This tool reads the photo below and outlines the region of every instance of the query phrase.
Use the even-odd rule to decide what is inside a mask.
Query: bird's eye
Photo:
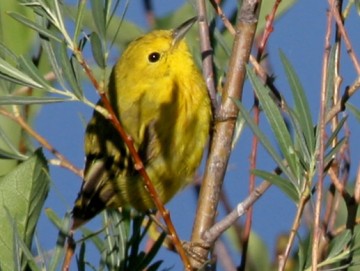
[[[160,58],[160,53],[156,52],[153,52],[149,54],[148,59],[149,61],[153,63],[158,61]]]

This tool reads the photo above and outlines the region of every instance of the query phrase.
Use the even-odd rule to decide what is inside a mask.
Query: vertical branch
[[[332,106],[336,105],[341,99],[340,91],[340,87],[342,79],[340,75],[340,65],[341,43],[341,36],[338,25],[335,25],[335,51],[334,82],[334,86],[332,92],[333,93],[332,100]],[[330,185],[327,207],[326,212],[324,219],[324,225],[325,231],[330,228],[331,229],[334,225],[340,203],[341,196],[337,193],[333,184]],[[338,125],[338,115],[334,115],[334,116],[331,120],[331,128],[333,132]],[[339,168],[340,160],[336,160],[331,167],[336,171],[336,175],[339,176]],[[341,14],[342,2],[343,1],[339,0],[337,2],[340,14]],[[332,143],[332,147],[336,146],[339,138],[335,137]]]
[[[326,121],[326,91],[327,73],[328,63],[331,45],[330,46],[331,24],[331,14],[328,12],[327,28],[325,38],[325,50],[323,59],[322,76],[321,88],[320,101],[320,114],[318,128],[318,135],[320,138],[319,142],[318,159],[318,178],[317,189],[314,218],[314,231],[312,243],[312,270],[316,270],[318,260],[320,239],[322,234],[322,229],[320,223],[320,219],[322,203],[323,195],[324,169],[325,141],[326,133],[325,129]]]
[[[203,74],[209,93],[212,105],[213,112],[215,112],[217,108],[216,93],[216,86],[214,78],[213,59],[213,50],[211,46],[210,41],[209,28],[206,15],[206,9],[205,0],[198,0],[197,2],[198,16],[200,43],[202,60]]]
[[[250,206],[247,212],[245,221],[244,230],[241,237],[242,249],[242,254],[240,266],[239,270],[245,270],[247,259],[247,254],[249,242],[250,235],[252,226],[253,210],[253,206]],[[254,135],[252,141],[251,153],[250,158],[250,170],[254,170],[256,167],[257,155],[259,139]],[[255,188],[255,184],[256,176],[251,172],[249,183],[249,194],[253,193]],[[254,121],[256,125],[259,125],[260,117],[260,110],[259,106],[254,106]]]
[[[255,34],[261,2],[260,0],[244,0],[241,5],[239,20],[236,27],[236,32],[230,61],[228,77],[226,81],[222,98],[221,104],[215,117],[214,133],[210,148],[210,152],[206,167],[203,183],[201,187],[195,223],[194,224],[191,240],[193,244],[203,244],[202,234],[213,225],[217,210],[218,201],[230,154],[232,141],[238,110],[232,99],[241,99],[246,73],[246,65],[248,61],[252,46]],[[213,244],[206,244],[210,246],[199,246],[194,248],[196,256],[200,259],[206,259],[210,248]],[[190,260],[194,268],[200,268],[203,263],[192,257]]]

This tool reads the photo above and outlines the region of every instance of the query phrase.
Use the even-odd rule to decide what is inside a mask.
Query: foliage
[[[43,251],[35,232],[50,186],[51,171],[48,165],[61,166],[81,176],[80,171],[32,128],[42,106],[63,103],[78,102],[99,111],[84,89],[84,84],[89,84],[100,94],[106,87],[113,57],[131,41],[147,31],[124,18],[129,1],[77,1],[77,6],[56,0],[18,1],[4,1],[0,3],[1,18],[0,45],[0,185],[0,245],[4,248],[0,254],[0,270],[58,270],[63,262],[71,220],[71,214],[57,214],[51,205],[45,212],[50,226],[59,230],[57,241],[51,251]],[[324,57],[323,92],[320,108],[312,108],[310,91],[292,63],[292,59],[282,51],[271,58],[280,59],[289,92],[276,89],[277,79],[269,75],[264,79],[253,61],[245,67],[249,87],[254,90],[255,103],[250,105],[243,99],[230,98],[239,110],[231,150],[233,155],[249,130],[266,152],[266,158],[274,165],[274,171],[255,164],[248,172],[264,181],[266,189],[251,191],[244,202],[256,208],[256,200],[263,195],[271,184],[277,187],[295,206],[293,226],[278,238],[276,252],[265,249],[261,235],[252,228],[248,232],[249,248],[244,241],[245,223],[236,222],[218,240],[228,242],[233,253],[247,259],[246,270],[275,270],[280,262],[275,258],[271,264],[270,257],[284,255],[288,249],[286,270],[311,270],[314,250],[319,253],[316,268],[357,270],[359,262],[359,228],[358,224],[359,176],[350,176],[350,130],[360,122],[360,111],[352,96],[359,88],[358,78],[342,95],[338,75],[340,59],[347,57],[339,53],[336,40]],[[107,210],[103,214],[103,222],[98,232],[81,227],[81,237],[76,239],[78,253],[74,265],[79,270],[159,270],[169,265],[158,253],[168,246],[165,231],[158,231],[145,214],[135,214],[129,210]],[[230,70],[238,67],[229,66],[234,38],[229,29],[223,26],[215,9],[208,3],[207,8],[213,57],[213,64],[218,102],[226,96],[224,86]],[[193,5],[187,3],[164,16],[155,18],[154,27],[167,29],[178,25],[196,13]],[[270,1],[264,1],[256,34],[271,33],[273,24],[268,25],[264,14],[270,14],[274,4]],[[195,26],[188,35],[188,41],[198,65],[202,66],[199,31]],[[323,212],[319,217],[322,227],[322,242],[316,251],[313,233],[317,230],[315,210],[318,205]],[[281,3],[277,16],[292,8],[295,2]],[[239,8],[234,3],[233,13],[229,16],[231,25],[236,25]],[[358,9],[359,1],[350,1],[343,14],[346,20],[349,9]],[[92,257],[94,250],[99,256],[98,264]],[[15,25],[10,32],[2,25]],[[144,247],[149,239],[153,242],[151,248]],[[258,62],[270,60],[262,54]],[[323,197],[318,200],[319,191],[323,191]],[[231,265],[225,265],[224,270],[231,270]],[[44,154],[39,145],[49,151]],[[264,116],[259,125],[258,116]],[[226,195],[221,202],[227,204]],[[194,221],[187,217],[189,225]],[[218,257],[221,263],[226,258]],[[207,259],[210,267],[212,259]]]

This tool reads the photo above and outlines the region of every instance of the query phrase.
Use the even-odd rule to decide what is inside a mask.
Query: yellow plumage
[[[131,42],[113,69],[110,79],[107,96],[116,114],[126,131],[132,138],[147,172],[164,204],[168,201],[185,185],[191,181],[200,162],[209,133],[211,118],[211,106],[204,81],[194,62],[183,37],[194,21],[190,20],[175,30],[162,30],[154,31]],[[133,161],[122,139],[110,123],[99,112],[95,112],[86,129],[85,145],[86,161],[84,182],[73,211],[75,227],[90,219],[105,208],[131,206],[140,211],[144,211],[155,207],[140,175],[134,168]]]

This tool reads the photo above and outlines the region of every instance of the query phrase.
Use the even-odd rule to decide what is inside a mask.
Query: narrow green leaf
[[[25,72],[39,84],[41,85],[44,90],[51,88],[51,86],[48,81],[46,81],[44,77],[40,72],[38,68],[39,67],[36,67],[32,61],[27,58],[23,57],[25,56],[20,56],[18,60],[18,62],[23,71]]]
[[[80,246],[79,256],[76,258],[78,271],[85,271],[86,261],[85,257],[86,247],[85,242],[82,242]]]
[[[261,170],[256,169],[251,171],[253,174],[273,184],[278,187],[293,201],[297,204],[298,203],[300,198],[300,194],[299,192],[291,181],[283,178],[273,173],[268,172]]]
[[[35,271],[40,271],[35,260],[35,259],[30,250],[23,240],[19,234],[15,219],[8,213],[9,220],[10,220],[13,225],[13,231],[14,237],[13,239],[15,243],[16,241],[16,247],[18,248],[16,257],[17,256],[18,258],[21,254],[21,270],[25,270],[26,267],[30,268],[30,270]]]
[[[272,145],[271,144],[267,137],[259,128],[254,122],[249,114],[246,109],[239,101],[233,100],[236,104],[239,109],[239,111],[242,116],[245,120],[251,129],[252,131],[270,155],[278,165],[284,173],[285,175],[290,176],[292,175],[287,166],[285,165],[283,160]]]
[[[34,88],[42,88],[42,86],[35,81],[29,76],[13,66],[4,60],[0,58],[0,79],[1,77],[8,80],[12,78],[15,80],[11,80],[11,81],[16,83]]]
[[[84,13],[86,5],[87,0],[80,0],[79,2],[78,0],[77,12],[75,22],[75,29],[73,39],[74,44],[76,44],[77,41],[80,34],[80,32],[83,26],[82,23],[83,23]]]
[[[291,170],[289,177],[294,183],[298,183],[298,178],[297,174],[299,171],[296,156],[295,148],[292,142],[291,137],[282,115],[278,107],[273,100],[269,94],[269,90],[258,78],[252,69],[247,68],[247,73],[249,77],[251,83],[263,109],[265,113],[267,119],[270,125],[281,150]]]
[[[118,263],[117,258],[119,250],[118,252],[118,245],[117,247],[118,240],[117,236],[113,234],[114,227],[117,222],[116,220],[114,224],[113,225],[113,221],[111,218],[113,213],[114,213],[114,210],[109,211],[105,211],[104,214],[105,224],[110,226],[105,228],[105,239],[107,252],[108,253],[104,254],[105,258],[103,258],[107,265],[109,269],[109,270],[118,268]],[[114,218],[117,220],[117,217]]]
[[[51,255],[45,251],[44,251],[40,243],[40,241],[38,237],[38,234],[36,233],[33,239],[34,239],[36,250],[37,254],[36,252],[35,256],[36,254],[35,258],[36,262],[40,269],[45,270],[46,267],[47,255]]]
[[[153,245],[150,251],[146,254],[144,258],[139,264],[137,269],[139,270],[143,270],[147,269],[147,267],[155,257],[156,256],[164,241],[167,235],[165,232],[162,232],[156,241]]]
[[[65,79],[72,89],[73,93],[80,99],[84,98],[83,97],[83,92],[79,82],[76,76],[71,62],[73,60],[69,60],[67,53],[67,47],[65,43],[62,43],[62,45],[60,49],[60,54],[59,56],[61,65]]]
[[[333,100],[335,79],[335,62],[336,52],[336,48],[337,47],[333,46],[330,51],[328,65],[327,69],[326,84],[326,99],[325,104],[327,113],[331,109],[333,105]]]
[[[39,149],[27,160],[18,166],[12,171],[0,179],[0,233],[0,247],[2,247],[2,251],[0,254],[0,262],[4,270],[15,270],[14,261],[14,247],[18,246],[13,239],[15,229],[9,220],[6,209],[10,217],[16,221],[16,225],[19,237],[26,245],[30,249],[36,225],[49,189],[49,175],[46,160]]]
[[[360,112],[359,108],[358,108],[353,105],[349,103],[346,103],[346,108],[350,110],[359,122],[360,122]]]
[[[1,41],[0,43],[0,58],[5,59],[10,58],[8,59],[15,62],[17,61],[17,57],[15,53],[8,47],[4,44]]]
[[[61,42],[61,39],[58,37],[51,31],[47,29],[41,25],[34,22],[30,20],[24,16],[20,14],[14,12],[10,12],[9,15],[16,20],[20,22],[39,33],[48,38],[58,42]]]
[[[59,83],[62,87],[64,89],[66,89],[66,83],[63,77],[63,74],[61,66],[59,65],[57,57],[59,49],[57,45],[56,47],[51,41],[48,41],[44,39],[42,39],[42,45],[44,49],[51,64],[52,69],[56,76],[56,78]]]
[[[308,244],[299,238],[299,242],[298,259],[298,270],[300,271],[305,270],[306,265],[308,257],[307,256],[308,252],[307,247],[308,249]]]
[[[246,123],[244,118],[242,118],[240,114],[239,114],[237,118],[236,124],[234,132],[234,134],[232,142],[232,149],[234,149],[241,135],[244,130],[245,126],[246,128]]]
[[[66,213],[64,218],[61,222],[61,220],[54,211],[50,209],[46,209],[45,212],[47,216],[50,220],[59,230],[58,236],[55,249],[52,255],[48,270],[50,271],[54,271],[59,270],[59,267],[64,257],[65,251],[65,247],[66,237],[68,236],[70,228],[71,222],[71,216],[70,211]]]
[[[334,159],[335,155],[339,152],[341,147],[346,143],[347,139],[345,138],[341,138],[337,143],[330,151],[325,154],[324,160],[324,164],[327,165],[331,162],[332,159]]]
[[[348,244],[351,242],[352,236],[351,232],[349,229],[344,231],[338,236],[336,236],[332,241],[331,239],[330,247],[330,251],[327,257],[327,259],[330,259],[337,256],[341,253],[346,249],[348,248]]]
[[[106,67],[106,62],[102,45],[101,41],[99,37],[96,32],[93,32],[90,37],[91,47],[93,56],[97,64],[100,68],[105,69]]]
[[[312,158],[315,156],[311,154],[313,153],[309,153],[309,149],[307,145],[306,141],[300,122],[300,117],[296,115],[296,114],[291,108],[287,108],[287,111],[289,116],[291,120],[291,122],[295,132],[296,143],[299,144],[299,147],[296,147],[296,151],[299,153],[298,157],[308,165],[312,162]]]
[[[341,119],[337,126],[330,136],[329,136],[325,145],[325,149],[329,148],[332,144],[333,140],[339,135],[339,133],[343,127],[347,119],[347,116],[345,116],[345,117]]]
[[[69,98],[48,97],[25,96],[1,96],[0,98],[0,105],[23,105],[38,104],[42,104],[55,103],[73,101],[73,99]]]
[[[100,253],[104,250],[105,245],[103,239],[99,237],[98,233],[95,233],[87,228],[83,226],[80,229],[83,234],[85,237],[85,239],[90,239],[92,243],[93,243]]]
[[[355,0],[355,4],[358,15],[360,15],[360,1],[359,0]]]
[[[28,157],[21,155],[20,155],[16,153],[5,151],[7,150],[0,149],[0,159],[10,159],[17,160],[21,161],[26,159]]]
[[[8,151],[0,148],[0,158],[4,159],[13,159],[21,161],[28,159],[28,156],[24,155],[19,152],[17,147],[15,147],[11,140],[7,135],[2,127],[0,125],[0,137],[3,143],[4,143],[4,147],[8,149]]]
[[[313,123],[310,109],[305,92],[295,71],[293,67],[286,57],[284,53],[280,50],[280,57],[284,67],[290,86],[293,96],[295,104],[295,111],[299,119],[303,132],[305,136],[308,147],[309,153],[313,152],[315,148],[315,138],[314,134]]]
[[[94,23],[98,33],[102,40],[105,40],[106,36],[106,21],[105,8],[103,4],[105,2],[96,0],[91,0],[91,9]]]

